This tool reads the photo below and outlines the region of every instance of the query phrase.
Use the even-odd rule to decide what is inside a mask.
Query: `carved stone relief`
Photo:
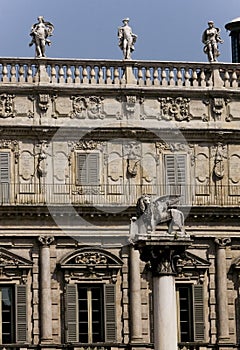
[[[192,118],[189,112],[189,107],[190,99],[188,98],[179,97],[175,98],[167,97],[165,98],[159,98],[160,104],[160,118],[166,120],[172,120],[181,121],[185,120],[188,121]]]
[[[5,93],[0,95],[0,118],[7,118],[12,117],[13,119],[16,115],[16,112],[14,102],[15,95],[11,94],[7,94]]]
[[[240,119],[240,102],[236,101],[235,101],[228,104],[228,111],[229,111],[228,115],[227,115],[225,120],[228,122],[235,121],[239,121]]]
[[[38,103],[38,108],[39,108],[41,112],[45,113],[48,109],[50,106],[50,102],[51,102],[49,94],[39,94],[38,97],[37,101]]]
[[[69,180],[69,169],[68,156],[65,152],[61,151],[56,151],[54,152],[53,161],[53,173],[54,183],[59,183],[66,184],[67,180],[68,178]],[[61,192],[63,189],[65,188],[61,188]]]
[[[16,112],[17,117],[22,117],[33,118],[35,113],[34,110],[34,98],[31,94],[30,96],[16,96],[14,100],[14,104]]]
[[[137,97],[133,95],[130,95],[126,96],[126,107],[125,105],[127,115],[131,117],[135,112],[137,100]]]
[[[137,141],[129,141],[123,144],[123,153],[124,157],[127,161],[127,175],[131,177],[135,177],[137,174],[139,168],[139,164],[141,159],[141,143]]]
[[[215,148],[214,162],[213,171],[214,179],[217,180],[221,180],[224,176],[225,171],[224,166],[224,159],[227,159],[227,150],[226,145],[224,145],[220,142],[219,141],[217,145]]]
[[[240,183],[240,158],[239,145],[231,145],[230,149],[229,150],[229,190],[231,195],[240,195],[240,191],[239,187]]]
[[[34,153],[29,150],[24,150],[20,153],[19,162],[19,174],[21,179],[25,182],[31,182],[34,177],[34,171],[35,173],[34,167],[35,160],[34,162]]]
[[[210,165],[209,152],[209,148],[206,146],[200,147],[196,146],[195,161],[195,171],[196,191],[196,195],[209,195],[210,191],[209,185],[210,183]]]
[[[103,119],[105,118],[105,114],[103,111],[102,102],[103,98],[102,97],[94,96],[87,97],[81,96],[73,96],[71,97],[72,103],[72,110],[69,114],[70,118],[85,119],[87,118],[92,119]]]

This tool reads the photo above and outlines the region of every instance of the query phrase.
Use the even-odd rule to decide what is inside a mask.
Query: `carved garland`
[[[182,121],[184,120],[189,121],[191,118],[191,114],[190,116],[189,109],[190,99],[188,98],[179,97],[175,98],[167,97],[165,98],[159,98],[161,111],[160,118],[166,120],[170,120],[174,119],[177,121]]]

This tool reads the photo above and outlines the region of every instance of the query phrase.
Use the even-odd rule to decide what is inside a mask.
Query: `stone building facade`
[[[130,222],[135,213],[138,198],[146,193],[155,198],[166,195],[180,195],[179,209],[185,214],[185,229],[191,240],[174,276],[174,291],[177,302],[177,340],[179,349],[236,349],[240,344],[239,289],[240,253],[239,222],[240,184],[240,120],[239,69],[238,64],[92,60],[26,59],[0,58],[0,335],[0,348],[37,348],[106,349],[128,348],[133,349],[159,348],[154,343],[154,332],[162,336],[161,330],[154,329],[153,274],[150,264],[141,260],[139,252],[129,240]],[[164,235],[167,227],[163,224],[157,227],[157,235]],[[173,312],[169,303],[167,312]],[[172,337],[171,328],[167,336]]]

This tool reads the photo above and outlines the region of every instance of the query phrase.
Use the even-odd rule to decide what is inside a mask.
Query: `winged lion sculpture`
[[[153,234],[156,230],[156,226],[160,223],[167,223],[168,227],[168,232],[169,234],[173,233],[174,226],[177,226],[179,230],[181,235],[186,235],[184,224],[184,214],[179,210],[173,207],[179,201],[180,197],[175,195],[170,195],[162,196],[153,201],[152,200],[150,195],[144,194],[138,199],[136,207],[137,207],[137,218],[141,218],[146,227],[147,231],[150,229]]]

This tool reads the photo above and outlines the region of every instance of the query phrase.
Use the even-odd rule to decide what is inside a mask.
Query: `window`
[[[165,156],[165,174],[166,194],[173,195],[179,195],[182,197],[183,201],[185,201],[187,196],[187,178],[186,173],[187,175],[186,155],[184,154],[168,154],[166,155]]]
[[[8,203],[9,201],[9,193],[10,175],[10,156],[9,152],[0,152],[0,203]]]
[[[23,285],[16,285],[18,286],[10,285],[0,285],[0,344],[9,344],[17,342],[26,342],[26,330],[27,326],[26,317],[26,287]]]
[[[76,164],[76,184],[79,185],[98,185],[99,183],[99,153],[94,152],[96,153],[77,153]]]
[[[66,288],[66,334],[67,342],[93,343],[102,342],[112,342],[116,341],[116,324],[115,301],[115,285],[109,284],[105,285],[91,284],[93,285],[73,284],[69,284]]]
[[[176,289],[177,295],[178,322],[178,336],[179,342],[197,342],[204,341],[204,317],[203,294],[203,289],[202,285],[189,285],[177,285]]]

